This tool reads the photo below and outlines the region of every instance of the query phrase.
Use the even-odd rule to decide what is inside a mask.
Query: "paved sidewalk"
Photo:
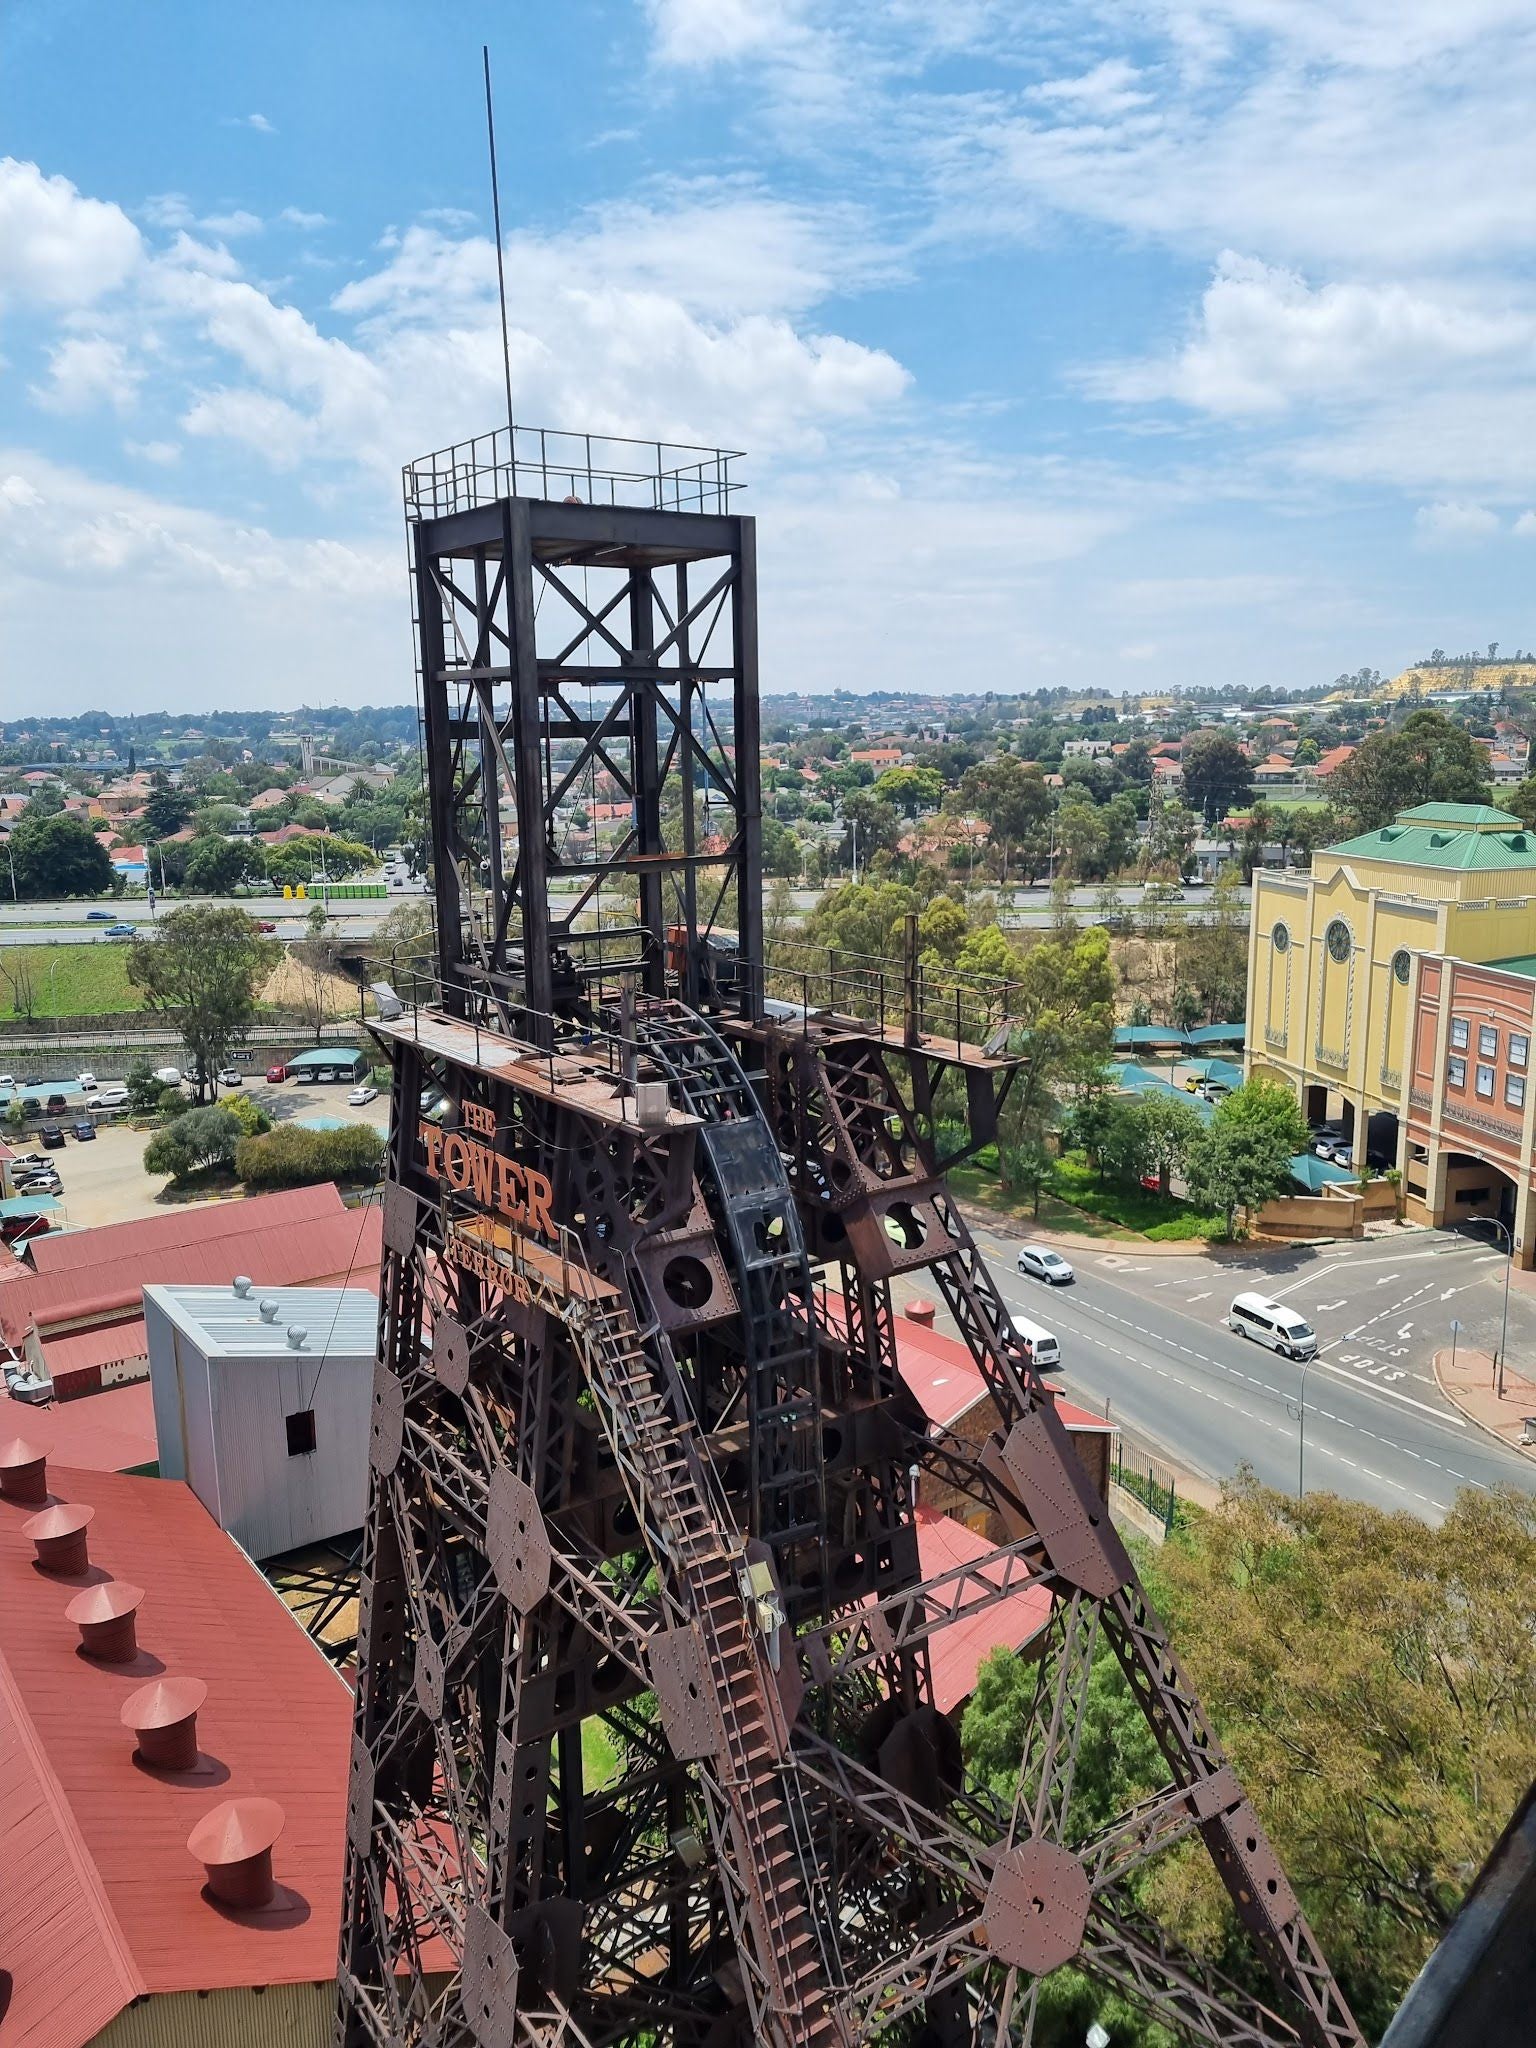
[[[1536,1382],[1505,1364],[1503,1397],[1495,1391],[1495,1364],[1490,1354],[1462,1346],[1453,1354],[1448,1348],[1434,1353],[1435,1378],[1443,1394],[1463,1415],[1509,1447],[1536,1461],[1536,1445],[1523,1442],[1525,1418],[1536,1418]]]

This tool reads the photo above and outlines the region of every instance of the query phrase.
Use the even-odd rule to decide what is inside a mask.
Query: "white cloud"
[[[1070,107],[1082,114],[1105,119],[1148,103],[1152,95],[1140,88],[1141,71],[1125,59],[1113,58],[1105,60],[1086,73],[1077,76],[1056,78],[1030,88],[1026,96],[1031,100]]]
[[[400,701],[410,695],[410,646],[397,617],[399,563],[396,537],[358,542],[280,538],[269,530],[109,483],[28,451],[6,450],[0,454],[0,611],[9,661],[17,674],[57,672],[58,617],[88,576],[92,603],[71,614],[72,666],[85,681],[109,672],[123,704],[205,706],[210,701],[293,705],[318,688],[353,701]],[[163,623],[175,616],[178,644],[196,654],[182,663],[169,657]],[[25,515],[7,520],[7,506]]]
[[[1295,272],[1226,251],[1220,256],[1189,338],[1172,357],[1103,366],[1085,373],[1083,382],[1097,394],[1135,402],[1168,399],[1218,415],[1276,413],[1299,401],[1380,397],[1387,387],[1452,374],[1470,365],[1527,362],[1536,348],[1536,313],[1461,304],[1453,293],[1409,289],[1403,285],[1341,281],[1314,287]]]
[[[278,217],[284,222],[305,231],[315,231],[330,224],[330,218],[323,213],[290,206],[283,208]]]
[[[797,27],[800,8],[789,0],[647,0],[658,61],[665,65],[692,68],[739,61],[751,55],[771,49]]]
[[[140,233],[119,206],[82,196],[68,178],[44,175],[36,164],[0,158],[0,301],[8,299],[63,308],[90,305],[122,285],[141,261]]]
[[[134,458],[150,462],[160,466],[170,466],[180,461],[182,451],[177,443],[166,440],[151,440],[143,442],[125,441],[125,452]]]
[[[277,133],[275,126],[263,113],[253,112],[243,116],[230,117],[226,124],[247,127],[259,133],[270,135]]]
[[[1444,501],[1420,507],[1415,514],[1415,531],[1422,543],[1429,546],[1460,546],[1474,544],[1490,537],[1499,531],[1500,522],[1496,514],[1480,504],[1455,501]]]
[[[71,336],[49,351],[49,370],[46,384],[30,387],[34,400],[46,410],[66,414],[82,413],[104,404],[124,412],[134,405],[143,374],[120,343],[99,335]]]
[[[198,220],[197,225],[206,232],[224,238],[239,238],[262,232],[263,223],[260,217],[244,209],[236,209],[225,213],[205,216]]]
[[[195,211],[185,195],[177,192],[167,192],[150,196],[139,209],[152,226],[170,230],[189,228],[195,224]]]
[[[1513,524],[1512,531],[1515,536],[1522,539],[1536,539],[1536,511],[1526,510],[1519,514]]]

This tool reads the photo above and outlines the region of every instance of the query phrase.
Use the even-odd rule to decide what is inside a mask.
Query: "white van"
[[[1047,1370],[1059,1367],[1062,1358],[1058,1337],[1046,1328],[1015,1312],[1012,1317],[1014,1327],[1020,1337],[1030,1345],[1033,1361],[1037,1368]]]
[[[1316,1332],[1298,1312],[1256,1293],[1244,1292],[1233,1298],[1227,1324],[1238,1335],[1255,1340],[1289,1358],[1307,1360],[1317,1356]]]

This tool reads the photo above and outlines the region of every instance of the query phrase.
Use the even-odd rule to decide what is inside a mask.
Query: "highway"
[[[1491,1278],[1486,1247],[1448,1233],[1418,1233],[1415,1240],[1373,1241],[1310,1254],[1291,1272],[1251,1270],[1205,1258],[1143,1259],[1102,1244],[1069,1252],[1078,1277],[1071,1287],[1047,1288],[1014,1269],[1018,1242],[980,1228],[976,1235],[1011,1306],[1056,1331],[1062,1343],[1065,1391],[1101,1413],[1108,1400],[1112,1417],[1203,1477],[1219,1482],[1246,1461],[1264,1483],[1294,1494],[1299,1483],[1438,1522],[1461,1487],[1509,1484],[1536,1492],[1536,1462],[1500,1445],[1442,1401],[1428,1365],[1434,1347],[1446,1343],[1451,1297],[1467,1295],[1480,1322]],[[1305,1380],[1304,1461],[1299,1427],[1303,1366],[1233,1334],[1223,1322],[1233,1293],[1257,1284],[1312,1318],[1323,1342]]]

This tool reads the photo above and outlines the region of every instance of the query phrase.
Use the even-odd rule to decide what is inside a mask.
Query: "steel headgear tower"
[[[1038,1979],[1070,1961],[1115,1983],[1200,2042],[1356,2048],[1357,2029],[948,1190],[930,1138],[936,1093],[959,1104],[970,1149],[989,1141],[1012,1075],[1001,993],[934,982],[909,946],[902,964],[763,961],[753,523],[733,512],[729,456],[516,430],[440,453],[407,472],[441,970],[375,1026],[393,1061],[392,1126],[340,1986],[343,2045],[996,2043],[1031,2039]],[[932,1702],[928,1647],[940,1630],[1030,1586],[1050,1595],[1019,1785],[1007,1801],[965,1780],[956,1732]],[[1107,1826],[1084,1827],[1071,1797],[1088,1671],[1101,1639],[1119,1659],[1167,1764],[1167,1787]],[[921,1269],[944,1298],[992,1395],[999,1426],[979,1449],[928,1425],[897,1369],[890,1279]],[[1181,1949],[1142,1912],[1133,1879],[1150,1857],[1202,1839],[1276,1988],[1273,2011]],[[914,1467],[961,1491],[1000,1539],[988,1556],[924,1582],[913,1520]]]

